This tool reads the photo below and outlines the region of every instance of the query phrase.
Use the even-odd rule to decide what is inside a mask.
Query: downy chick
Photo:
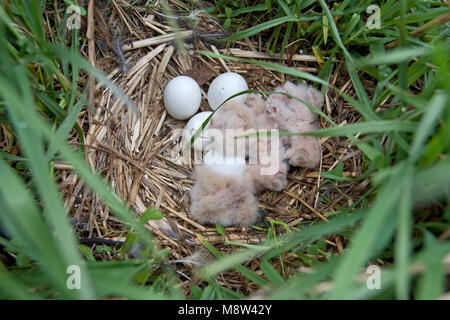
[[[289,169],[288,163],[283,158],[286,151],[278,136],[269,136],[263,132],[269,132],[273,129],[277,129],[278,124],[270,117],[266,113],[266,105],[264,100],[258,94],[249,94],[244,103],[230,101],[223,105],[216,113],[211,120],[210,127],[221,130],[226,140],[223,147],[222,151],[227,150],[235,151],[241,142],[248,160],[247,172],[250,172],[255,184],[257,191],[268,189],[276,191],[281,191],[287,184],[287,173]],[[247,134],[252,134],[259,133],[259,136],[254,136],[243,138],[234,139],[233,136],[226,136],[228,129],[233,129],[236,136]]]
[[[219,174],[213,171],[203,164],[195,168],[193,177],[195,182],[190,192],[191,198],[191,204],[189,216],[202,224],[210,224],[219,223],[225,226],[237,225],[240,226],[248,226],[253,224],[259,219],[259,212],[255,195],[256,191],[253,181],[249,173],[245,172],[243,176],[228,176]]]
[[[315,130],[319,128],[318,116],[303,103],[295,99],[293,99],[281,94],[271,94],[266,102],[266,112],[277,124],[279,130],[297,133],[302,133]],[[290,165],[310,168],[314,168],[318,166],[320,162],[321,152],[320,142],[317,137],[309,136],[284,136],[282,140],[285,145],[286,149],[284,158],[288,160]],[[322,108],[324,101],[323,95],[316,89],[305,84],[295,84],[291,82],[287,82],[281,87],[277,87],[275,92],[283,92],[296,97],[320,109]]]

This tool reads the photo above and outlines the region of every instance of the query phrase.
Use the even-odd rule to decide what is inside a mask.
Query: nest
[[[204,13],[196,15],[197,28],[184,19],[178,19],[180,29],[176,30],[156,11],[146,12],[138,7],[119,7],[120,1],[113,1],[111,6],[97,5],[93,19],[84,21],[95,36],[83,53],[124,90],[140,112],[140,117],[113,94],[112,90],[97,85],[89,92],[95,109],[85,109],[77,121],[84,131],[86,159],[94,170],[101,174],[114,190],[139,215],[151,207],[163,212],[164,218],[159,222],[150,222],[145,225],[153,232],[160,247],[170,248],[172,260],[182,260],[191,256],[202,247],[198,234],[224,253],[229,253],[238,247],[226,244],[225,239],[254,245],[263,242],[268,232],[261,230],[230,227],[225,229],[225,237],[217,233],[216,226],[201,225],[189,218],[189,191],[193,184],[191,177],[193,165],[175,160],[174,155],[180,143],[175,132],[185,126],[186,122],[173,119],[165,111],[162,98],[165,84],[175,76],[188,75],[196,79],[204,92],[200,111],[209,111],[205,93],[212,78],[224,72],[230,71],[242,74],[250,88],[268,92],[291,78],[253,64],[210,58],[196,52],[202,50],[239,57],[268,60],[277,63],[278,58],[263,52],[264,35],[255,36],[229,45],[214,40],[213,34],[224,35],[220,25]],[[319,169],[291,168],[288,176],[289,184],[283,192],[267,191],[259,194],[259,206],[263,214],[257,225],[262,228],[270,227],[273,221],[281,221],[294,230],[300,229],[302,224],[327,219],[324,213],[336,211],[351,204],[365,191],[367,182],[325,181],[318,172],[333,170],[340,163],[344,163],[343,175],[353,177],[360,176],[361,153],[345,139],[322,138],[322,161]],[[61,188],[66,194],[66,207],[80,226],[82,237],[124,241],[128,230],[65,164],[57,162],[56,167],[59,171]],[[326,94],[324,112],[340,125],[358,121],[358,113],[344,102],[330,89]],[[300,55],[298,47],[290,47],[285,56],[281,57],[281,63],[317,75],[321,66],[305,46]],[[226,272],[217,281],[235,291],[247,294],[257,289],[258,285],[245,283],[242,275],[237,272]],[[348,94],[353,95],[352,81],[337,67],[329,82]],[[325,251],[335,254],[344,248],[346,240],[340,236],[327,237]],[[184,288],[189,288],[192,264],[176,264]],[[298,260],[286,255],[283,259],[285,273],[291,273],[302,267]],[[259,273],[256,259],[248,262],[245,266]],[[114,251],[103,253],[105,259],[114,259]],[[181,36],[182,46],[178,46],[175,35]],[[278,226],[276,232],[283,233],[285,228]],[[328,127],[327,123],[321,118],[321,127]],[[70,141],[77,141],[74,133]],[[121,50],[113,43],[120,43]]]

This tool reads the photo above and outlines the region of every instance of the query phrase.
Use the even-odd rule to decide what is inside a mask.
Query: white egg
[[[219,152],[213,149],[204,155],[203,160],[203,164],[213,171],[219,174],[228,176],[233,175],[243,175],[246,168],[246,162],[244,157],[240,157],[226,156],[223,155]]]
[[[172,117],[179,120],[183,120],[187,119],[196,113],[200,107],[201,99],[201,89],[195,80],[187,76],[178,76],[169,81],[164,91],[164,104],[167,111]]]
[[[208,93],[208,101],[211,108],[215,110],[228,98],[235,94],[245,90],[248,90],[248,86],[245,79],[240,75],[236,73],[232,72],[228,72],[220,75],[215,78],[212,82],[209,88]],[[248,94],[244,94],[234,98],[229,101],[235,101],[244,103]]]
[[[186,142],[189,143],[192,137],[202,125],[205,120],[213,113],[209,111],[201,112],[192,117],[188,122],[185,128]],[[204,149],[211,142],[211,138],[208,134],[209,122],[200,134],[195,140],[193,144],[193,148],[200,151]]]

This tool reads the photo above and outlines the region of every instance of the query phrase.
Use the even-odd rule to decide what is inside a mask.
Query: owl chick
[[[227,102],[216,111],[210,122],[210,127],[222,130],[231,129],[242,129],[246,130],[252,128],[255,122],[255,116],[257,115],[264,114],[265,108],[264,100],[255,94],[249,94],[244,104],[240,102],[232,100]]]
[[[287,186],[287,176],[289,169],[289,163],[284,159],[285,149],[279,138],[280,137],[259,137],[257,142],[253,144],[250,139],[250,145],[258,148],[258,150],[253,152],[250,150],[249,163],[245,171],[249,172],[255,184],[255,187],[258,192],[266,189],[276,191],[281,191]],[[252,159],[252,154],[256,154],[256,159]]]
[[[273,121],[277,123],[279,130],[297,133],[302,133],[315,130],[319,128],[318,118],[317,114],[310,110],[304,103],[281,94],[271,94],[266,102],[266,112]],[[318,166],[320,162],[321,152],[320,142],[317,137],[309,136],[284,136],[282,140],[286,147],[285,158],[289,161],[289,165],[313,168]],[[287,82],[281,87],[277,87],[275,92],[283,92],[292,95],[309,104],[321,109],[324,103],[324,99],[320,91],[305,84],[295,84],[291,82]]]
[[[265,101],[258,95],[250,93],[244,103],[230,101],[223,105],[216,113],[211,120],[210,127],[221,130],[224,134],[224,147],[220,146],[223,152],[227,150],[237,151],[240,142],[245,149],[244,153],[248,160],[248,166],[247,170],[251,175],[255,183],[257,191],[261,191],[265,189],[280,191],[287,185],[287,173],[289,169],[288,163],[283,158],[286,151],[278,136],[268,136],[265,132],[276,129],[278,125],[272,118],[267,115],[265,111]],[[234,139],[234,136],[259,133],[260,135]],[[227,131],[233,129],[233,136],[227,136]]]
[[[191,206],[189,216],[200,223],[205,224],[210,224],[219,223],[225,226],[237,225],[240,226],[248,226],[253,224],[259,219],[259,212],[257,203],[255,186],[253,180],[247,171],[241,176],[236,175],[232,176],[222,175],[215,172],[204,165],[200,165],[195,168],[193,177],[195,182],[190,192],[191,198]]]

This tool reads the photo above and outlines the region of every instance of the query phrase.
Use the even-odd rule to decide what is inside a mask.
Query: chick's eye
[[[274,106],[271,104],[270,104],[266,106],[266,112],[267,114],[276,113],[278,112],[278,108]]]

